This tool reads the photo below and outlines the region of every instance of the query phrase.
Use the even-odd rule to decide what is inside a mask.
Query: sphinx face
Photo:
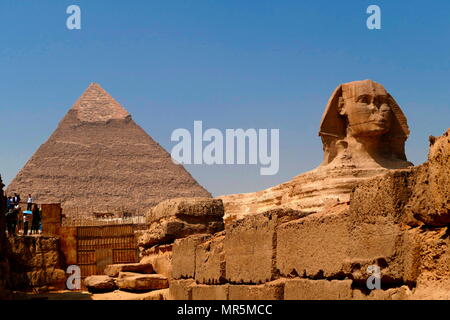
[[[388,133],[391,127],[392,111],[389,102],[389,95],[382,86],[370,81],[366,82],[364,81],[354,84],[350,84],[343,88],[343,94],[340,109],[340,114],[347,117],[349,129],[349,134],[356,136],[378,136]]]

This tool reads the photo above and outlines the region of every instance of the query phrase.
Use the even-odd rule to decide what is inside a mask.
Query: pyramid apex
[[[124,119],[130,116],[127,110],[124,108],[97,83],[96,82],[92,82],[81,96],[76,102],[71,109],[76,111],[78,119],[83,122],[105,122],[112,119]]]

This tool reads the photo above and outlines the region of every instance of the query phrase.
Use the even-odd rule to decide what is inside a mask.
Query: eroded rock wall
[[[64,289],[65,287],[66,274],[61,268],[59,242],[58,238],[54,238],[41,236],[28,236],[23,237],[10,237],[8,240],[10,250],[9,255],[9,263],[10,267],[9,284],[11,289],[18,290],[27,290],[42,291]]]

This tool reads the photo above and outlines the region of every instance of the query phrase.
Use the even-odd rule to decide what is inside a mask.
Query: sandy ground
[[[13,297],[14,300],[167,300],[168,296],[168,289],[164,289],[143,293],[134,293],[117,290],[109,293],[98,293],[92,294],[86,291],[79,292],[67,291],[61,291],[36,294],[37,293],[14,292]]]
[[[92,300],[92,295],[88,292],[84,292],[62,291],[58,291],[56,292],[43,293],[35,294],[37,293],[19,292],[13,292],[13,300]]]

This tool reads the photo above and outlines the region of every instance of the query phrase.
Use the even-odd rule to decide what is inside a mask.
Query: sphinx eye
[[[370,97],[366,95],[362,96],[361,95],[358,99],[358,102],[362,103],[366,103],[366,104],[370,103]]]
[[[380,111],[383,112],[390,112],[391,109],[390,108],[388,104],[387,103],[383,103],[380,108]]]

